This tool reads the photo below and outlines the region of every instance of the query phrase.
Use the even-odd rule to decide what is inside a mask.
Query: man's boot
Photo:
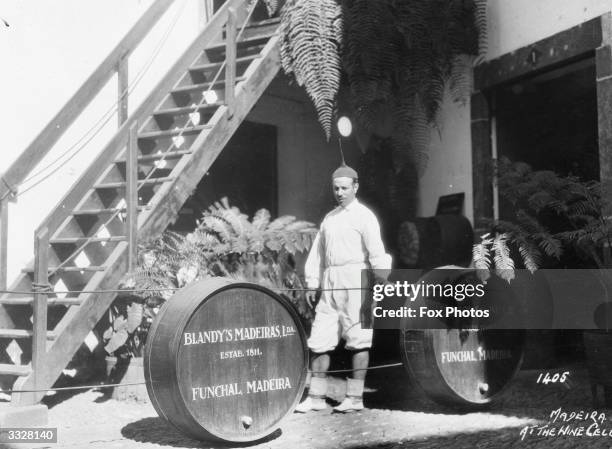
[[[347,393],[345,399],[337,406],[333,409],[335,412],[346,413],[364,410],[363,399],[364,380],[361,380],[349,378],[347,381]]]
[[[323,410],[327,408],[327,405],[325,399],[327,391],[327,379],[319,377],[312,377],[310,383],[309,393],[307,398],[295,408],[295,412],[300,413],[305,413],[312,410],[317,411]]]

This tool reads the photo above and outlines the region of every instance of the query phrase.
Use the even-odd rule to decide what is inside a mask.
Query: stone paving
[[[479,411],[461,411],[433,403],[408,384],[403,368],[392,368],[370,373],[368,380],[369,391],[365,396],[367,410],[349,415],[332,414],[331,410],[291,415],[281,423],[281,428],[265,441],[240,447],[267,448],[309,448],[318,449],[341,448],[377,448],[382,449],[417,448],[575,448],[583,447],[612,448],[612,436],[545,436],[540,428],[535,428],[522,439],[521,430],[534,425],[543,426],[550,420],[551,412],[561,407],[568,413],[583,411],[583,415],[589,414],[593,409],[586,373],[582,365],[557,369],[553,372],[571,370],[570,381],[565,384],[535,384],[540,370],[522,371],[494,405]],[[76,394],[52,406],[49,411],[50,426],[59,428],[59,444],[41,447],[84,449],[114,448],[141,449],[231,447],[201,442],[185,437],[160,419],[150,404],[128,401],[105,400],[100,392],[89,391]],[[612,410],[602,409],[597,411],[605,415],[605,420],[594,427],[592,418],[562,422],[559,418],[544,429],[550,432],[551,428],[577,431],[581,427],[612,433]],[[338,378],[335,382],[336,390],[342,381]]]

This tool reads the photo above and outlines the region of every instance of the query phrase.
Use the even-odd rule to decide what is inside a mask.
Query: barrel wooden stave
[[[400,344],[402,360],[411,381],[422,389],[426,395],[437,402],[444,404],[477,407],[490,403],[508,384],[515,376],[521,366],[524,348],[525,330],[491,330],[467,329],[458,329],[401,330],[400,335]],[[445,270],[433,270],[424,275],[421,280],[427,283],[445,282],[449,277],[449,269],[456,269],[456,274],[451,275],[455,282],[464,277],[474,275],[474,270],[449,265]],[[510,294],[512,290],[505,281],[502,281]],[[495,279],[488,281],[496,285]]]
[[[466,266],[470,263],[472,255],[473,235],[473,230],[469,221],[466,217],[459,215],[440,215],[432,217],[421,217],[402,223],[399,228],[398,235],[399,259],[402,264],[401,268],[408,268],[431,269],[439,266],[451,264]]]
[[[524,332],[513,330],[467,330],[450,329],[442,330],[404,331],[401,336],[402,360],[411,380],[419,386],[429,397],[437,402],[445,404],[477,407],[490,403],[509,383],[513,379],[520,368],[523,352]],[[479,349],[491,351],[507,351],[508,357],[501,360],[471,361],[451,363],[446,366],[442,359],[442,353],[469,353],[471,357],[479,358]]]
[[[237,283],[221,277],[196,283],[180,291],[164,305],[151,329],[145,353],[145,377],[153,405],[160,415],[182,432],[199,439],[241,442],[254,441],[270,434],[282,418],[292,411],[303,392],[307,370],[308,355],[305,335],[294,309],[288,301],[264,288],[251,284]],[[220,359],[221,352],[236,350],[229,342],[214,345],[214,349],[203,355],[212,345],[181,345],[185,332],[199,332],[195,329],[227,329],[230,334],[235,328],[264,326],[276,321],[295,328],[295,336],[273,340],[259,339],[253,342],[261,352],[261,356]],[[218,385],[239,384],[243,394],[208,398],[194,405],[195,397],[193,382],[206,388],[208,381]],[[246,394],[244,381],[256,379],[269,379],[282,374],[289,379],[292,388]],[[244,341],[239,347],[252,346],[248,341]]]

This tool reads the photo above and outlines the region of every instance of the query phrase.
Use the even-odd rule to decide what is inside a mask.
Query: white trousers
[[[334,349],[338,344],[341,337],[345,339],[347,349],[352,350],[366,349],[371,347],[373,333],[372,329],[361,329],[360,312],[362,303],[361,299],[361,270],[367,268],[365,263],[329,267],[324,270],[321,286],[323,290],[321,298],[315,310],[315,317],[307,346],[315,353],[323,353]]]

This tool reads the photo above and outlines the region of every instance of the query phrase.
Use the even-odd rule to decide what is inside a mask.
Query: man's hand
[[[308,304],[310,308],[314,308],[314,305],[316,301],[316,294],[317,294],[316,290],[307,290],[305,294],[307,304]]]

